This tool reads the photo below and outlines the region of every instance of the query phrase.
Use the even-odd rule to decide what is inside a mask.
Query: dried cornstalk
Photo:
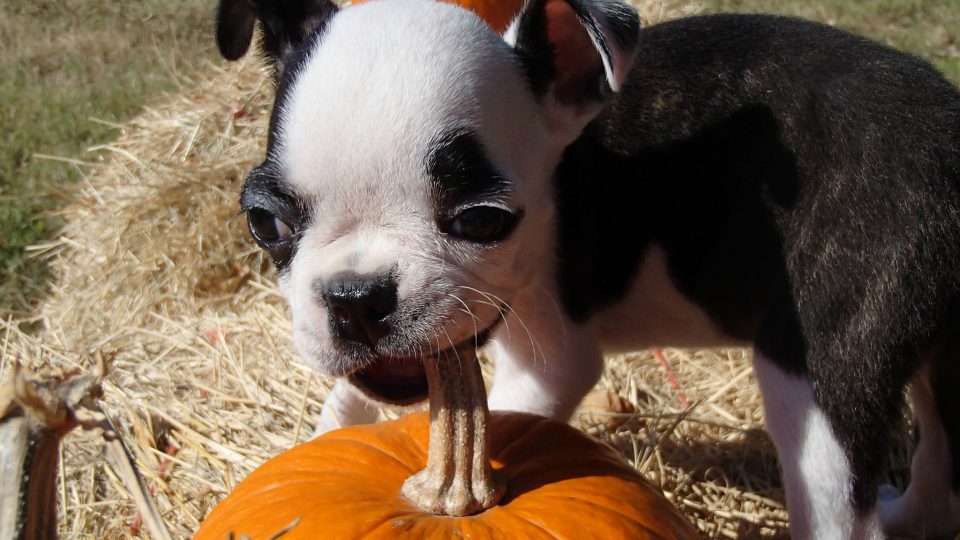
[[[153,537],[159,539],[170,538],[157,510],[119,437],[97,405],[102,392],[100,383],[104,372],[102,357],[94,374],[82,374],[57,371],[35,376],[16,362],[12,375],[0,387],[0,540],[27,539],[47,540],[57,538],[57,482],[60,440],[77,426],[102,431],[108,454],[143,515]]]

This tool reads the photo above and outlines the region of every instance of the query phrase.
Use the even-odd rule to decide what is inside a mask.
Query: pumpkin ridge
[[[327,439],[318,439],[327,442],[334,442],[362,447],[374,451],[380,455],[388,457],[403,467],[403,469],[411,473],[416,472],[421,465],[411,465],[396,454],[381,446],[369,441],[346,438],[331,438]],[[418,461],[426,462],[426,455],[422,450],[422,446],[418,446],[414,453],[423,455],[422,461],[417,455]],[[405,438],[412,440],[416,445],[417,441],[406,432],[404,431]]]
[[[604,477],[629,482],[633,482],[633,474],[625,468],[626,464],[614,464],[604,461],[596,462],[586,459],[582,461],[572,460],[552,460],[549,464],[533,463],[519,465],[509,464],[507,479],[515,478],[525,480],[521,493],[520,488],[512,490],[516,495],[552,484],[575,481],[582,479]],[[566,466],[567,470],[558,470]]]
[[[356,536],[357,540],[375,540],[387,538],[403,538],[418,537],[431,538],[437,535],[439,526],[435,524],[428,524],[418,527],[418,523],[426,518],[424,514],[415,510],[403,515],[412,522],[409,530],[401,531],[405,534],[401,537],[398,531],[392,530],[397,527],[394,522],[405,517],[398,516],[388,520],[384,518],[383,522],[375,524],[373,528],[367,531],[361,536]],[[441,532],[453,533],[457,536],[462,536],[461,532],[456,526],[457,521],[464,518],[444,516],[428,516],[434,519],[441,517],[451,520],[449,529]],[[480,523],[493,533],[495,528],[485,523]],[[417,530],[423,527],[428,527],[429,531]]]
[[[528,459],[521,463],[504,462],[503,470],[507,471],[505,478],[508,483],[508,491],[504,496],[512,500],[543,489],[549,489],[549,485],[602,477],[629,483],[635,483],[634,470],[621,457],[615,460],[592,456],[559,459],[551,454],[548,460],[537,461]]]
[[[363,456],[356,457],[352,456],[337,455],[336,457],[344,461],[334,461],[339,467],[333,467],[330,460],[324,460],[317,465],[309,465],[318,462],[312,457],[299,463],[294,467],[286,467],[283,472],[289,478],[295,478],[299,476],[308,479],[315,477],[317,470],[329,470],[330,474],[335,474],[337,468],[342,468],[343,465],[363,465],[367,460],[363,459]],[[387,453],[385,457],[392,458],[394,462],[402,468],[400,472],[404,474],[411,469],[401,460],[399,460]],[[381,459],[385,456],[375,455],[375,458]]]
[[[337,519],[347,519],[357,528],[364,531],[351,531],[349,539],[385,538],[376,534],[384,525],[391,525],[398,520],[419,520],[425,517],[409,503],[403,502],[404,508],[398,509],[394,508],[395,504],[380,497],[379,501],[375,500],[363,501],[370,506],[361,509],[368,518],[368,527],[362,521],[337,515]],[[317,538],[315,534],[306,538]],[[388,535],[388,539],[397,537]],[[348,538],[343,535],[337,538]],[[327,538],[322,534],[319,538]],[[396,490],[399,494],[399,485]]]
[[[515,449],[518,445],[529,444],[527,438],[532,431],[545,422],[551,422],[544,417],[527,413],[522,413],[510,411],[491,411],[491,431],[494,435],[494,441],[509,439],[506,444],[493,448],[491,454],[498,460]]]
[[[429,426],[429,414],[426,410],[411,413],[390,421],[392,425],[391,431],[398,440],[403,439],[405,443],[397,446],[404,448],[410,447],[411,453],[422,455],[425,462],[428,451],[427,439],[423,434],[428,433],[423,424]],[[379,423],[350,426],[326,433],[315,441],[324,441],[364,442],[403,462],[395,455],[376,445],[382,444],[382,433]],[[357,439],[355,433],[365,435],[363,440]],[[375,441],[366,440],[367,436]]]
[[[514,532],[515,535],[518,529],[527,534],[524,538],[531,538],[530,532],[523,529],[533,527],[547,535],[553,540],[563,540],[546,527],[543,523],[532,520],[522,512],[518,512],[511,504],[512,502],[505,502],[501,501],[498,505],[485,512],[490,512],[496,509],[500,510],[496,516],[492,516],[484,514],[479,514],[475,517],[482,519],[487,526],[498,532],[505,530]],[[515,524],[507,524],[501,523],[507,519],[512,520]],[[496,524],[496,528],[488,523],[493,520]],[[514,540],[515,536],[508,540]],[[541,539],[538,535],[537,540]]]
[[[329,459],[318,460],[312,452],[303,451],[307,446],[297,447],[289,451],[290,455],[282,468],[285,480],[279,483],[287,486],[297,483],[318,483],[317,471],[324,471],[325,475],[336,477],[345,464],[348,468],[360,466],[368,466],[370,460],[349,452],[342,451],[344,446],[354,446],[373,453],[373,459],[391,458],[399,469],[395,472],[401,476],[411,474],[414,469],[402,460],[391,454],[386,452],[370,442],[347,439],[338,439],[336,444],[312,444],[308,445],[316,452],[330,451],[338,460],[338,467],[333,467]],[[244,483],[252,478],[254,482],[269,478],[274,474],[270,460],[239,482]],[[345,472],[345,476],[349,478],[351,473]],[[257,490],[262,491],[273,487]]]
[[[551,539],[554,540],[563,540],[551,531],[544,526],[546,525],[541,522],[533,520],[530,516],[524,513],[509,509],[514,517],[535,528],[541,531]]]
[[[614,513],[623,517],[626,522],[633,523],[650,532],[656,535],[650,538],[650,540],[660,539],[667,540],[678,538],[676,535],[664,536],[658,531],[654,530],[648,525],[640,521],[635,517],[625,513],[617,509],[603,506],[595,502],[579,497],[574,494],[555,494],[545,493],[537,496],[541,498],[549,498],[569,501],[573,500],[591,507],[595,508],[604,513]],[[664,521],[675,517],[670,514],[665,514],[657,518]],[[684,519],[684,523],[688,526],[690,525]],[[657,525],[663,524],[660,520]]]
[[[634,470],[622,456],[600,455],[589,455],[583,456],[577,454],[592,450],[588,448],[572,449],[565,447],[564,452],[556,451],[530,455],[549,455],[551,459],[549,465],[544,463],[540,460],[524,456],[519,459],[508,460],[501,458],[501,463],[509,463],[510,467],[526,471],[548,470],[557,467],[563,466],[571,470],[581,470],[591,471],[593,476],[599,475],[598,470],[609,471],[611,476],[628,476],[632,477]]]
[[[498,448],[494,453],[500,461],[510,459],[512,453],[518,453],[523,456],[533,453],[539,454],[545,452],[549,452],[560,444],[569,450],[572,445],[575,450],[588,450],[592,453],[596,453],[602,449],[603,457],[614,457],[617,463],[623,463],[623,457],[607,444],[564,423],[533,415],[523,415],[535,420],[535,424],[528,426],[522,426],[522,435],[516,438],[502,448]],[[502,436],[498,431],[497,436]]]
[[[505,459],[515,452],[520,452],[522,456],[529,452],[528,446],[539,447],[545,438],[555,443],[561,443],[568,448],[572,444],[577,444],[579,449],[588,447],[592,449],[594,445],[603,443],[567,424],[536,415],[526,413],[510,412],[496,414],[501,418],[519,424],[512,430],[520,433],[508,443],[492,452],[499,459]],[[511,432],[495,431],[495,437],[502,439]],[[604,445],[605,451],[610,446]],[[541,435],[546,432],[546,436]]]
[[[374,534],[384,526],[388,525],[392,527],[394,522],[401,517],[398,516],[387,519],[385,518],[381,521],[374,521],[370,523],[371,527],[355,536],[357,540],[377,538]],[[413,516],[415,520],[417,514],[415,510],[411,512],[404,512],[403,515],[408,516]]]
[[[256,502],[266,495],[271,497],[271,504],[282,506],[285,502],[296,508],[298,501],[302,501],[304,494],[296,490],[297,484],[315,484],[315,482],[302,481],[300,482],[283,482],[273,486],[248,493],[245,497],[232,498],[234,516],[211,520],[203,526],[216,525],[216,521],[237,522],[236,512],[246,512],[251,519],[261,516],[260,503]],[[368,495],[360,499],[348,498],[338,499],[339,504],[346,503],[368,507],[367,513],[376,514],[376,519],[372,522],[376,528],[377,520],[381,519],[392,522],[410,516],[417,516],[416,510],[408,505],[402,509],[392,509],[390,504],[384,504],[384,493],[371,492],[367,491]],[[280,521],[291,521],[295,519],[300,519],[299,526],[311,527],[316,520],[314,516],[308,511],[301,509]],[[255,524],[252,530],[254,539],[258,537],[258,530]],[[239,535],[247,534],[252,531],[232,530]],[[284,498],[283,492],[295,492]],[[212,517],[212,513],[205,518],[205,522]],[[292,537],[299,537],[295,529]],[[326,489],[317,489],[322,494]],[[275,521],[276,514],[270,517]],[[276,490],[280,490],[280,497]],[[395,490],[399,493],[399,487]]]
[[[351,477],[350,473],[338,474],[326,470],[322,472],[326,478],[322,481],[316,478],[316,474],[311,478],[306,478],[295,480],[284,480],[259,489],[251,496],[245,500],[253,500],[268,493],[278,501],[284,500],[286,493],[299,487],[333,487],[338,483],[333,480],[345,479],[349,481]],[[382,500],[384,495],[383,491],[375,491],[361,487],[354,487],[351,496],[344,496],[339,500],[355,503],[361,503],[376,500]],[[289,499],[294,500],[303,495],[298,494],[286,496]],[[325,479],[333,477],[330,481]]]

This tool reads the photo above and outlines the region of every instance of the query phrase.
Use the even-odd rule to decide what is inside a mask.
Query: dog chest
[[[653,244],[647,249],[631,283],[624,296],[596,312],[590,322],[595,329],[605,350],[612,353],[630,351],[653,346],[703,347],[744,344],[721,330],[701,307],[692,302],[677,289],[670,275],[665,253],[660,246]]]

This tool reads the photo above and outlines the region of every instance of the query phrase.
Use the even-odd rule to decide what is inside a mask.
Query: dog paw
[[[901,497],[902,493],[897,487],[891,484],[884,484],[878,487],[877,496],[878,504],[883,503],[891,502]]]
[[[877,496],[876,513],[886,537],[931,538],[952,538],[960,532],[960,498],[954,495],[940,496],[921,500],[915,487],[903,494],[894,486],[883,485],[878,488]]]
[[[903,493],[895,486],[888,484],[884,484],[878,487],[877,495],[876,512],[881,524],[883,530],[886,535],[895,535],[900,533],[905,529],[910,528],[909,520],[905,514]]]

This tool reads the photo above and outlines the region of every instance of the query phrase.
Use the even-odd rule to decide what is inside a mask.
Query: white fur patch
[[[858,520],[851,502],[852,477],[845,454],[833,433],[827,419],[816,403],[808,380],[785,373],[768,360],[755,353],[754,366],[764,400],[767,429],[774,441],[782,469],[790,517],[791,537],[797,540],[883,539],[878,520],[874,515]]]
[[[582,398],[599,379],[603,366],[603,357],[591,329],[571,322],[562,314],[548,274],[546,283],[534,283],[518,294],[511,306],[512,311],[498,330],[487,350],[496,365],[493,384],[489,397],[490,409],[527,412],[565,422],[573,413]]]
[[[607,354],[637,350],[652,346],[707,346],[730,345],[736,342],[714,326],[703,310],[690,302],[674,287],[668,274],[664,252],[654,244],[648,250],[628,294],[618,303],[599,312],[584,326],[569,321],[560,311],[552,273],[539,275],[540,282],[531,283],[514,300],[512,313],[505,328],[500,329],[488,351],[496,363],[494,384],[490,394],[490,405],[493,409],[531,412],[564,421],[572,414],[582,397],[598,381],[602,368],[602,352]]]
[[[591,319],[591,323],[603,346],[605,353],[627,352],[655,346],[688,347],[744,346],[748,343],[737,343],[714,325],[703,309],[686,299],[675,287],[668,273],[665,254],[660,246],[653,244],[648,249],[628,293],[622,300],[599,313]]]

